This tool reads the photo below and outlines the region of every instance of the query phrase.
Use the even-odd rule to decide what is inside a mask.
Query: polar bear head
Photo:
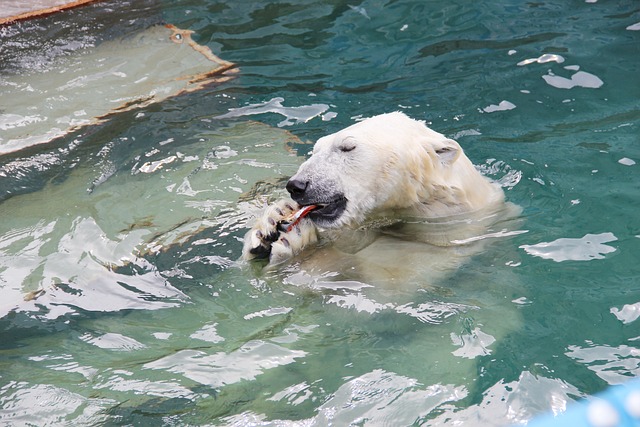
[[[502,200],[502,191],[481,175],[470,162],[457,142],[428,128],[423,122],[414,120],[399,111],[366,119],[336,133],[320,138],[314,146],[311,157],[301,165],[298,171],[289,181],[286,187],[293,199],[302,206],[311,205],[319,206],[308,215],[318,226],[328,228],[359,225],[368,218],[405,213],[412,216],[433,217],[442,217],[480,209],[490,203]]]

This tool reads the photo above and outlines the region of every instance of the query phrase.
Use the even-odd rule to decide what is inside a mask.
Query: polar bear
[[[317,297],[330,315],[336,317],[336,325],[346,322],[344,339],[348,342],[351,335],[366,335],[371,342],[388,342],[385,337],[401,337],[393,353],[412,355],[405,365],[417,367],[416,377],[425,384],[454,384],[462,386],[461,390],[471,390],[481,384],[477,374],[487,369],[485,356],[499,353],[507,337],[522,326],[521,310],[516,302],[523,292],[514,268],[495,268],[497,263],[513,262],[510,244],[503,238],[527,231],[516,229],[520,209],[507,201],[499,184],[486,178],[476,169],[456,142],[398,111],[366,119],[317,141],[310,156],[287,182],[286,189],[290,196],[268,206],[245,236],[243,257],[248,266],[260,268],[258,281],[272,290],[284,285],[286,294],[304,290],[303,302]],[[291,310],[304,316],[289,322],[315,325],[316,316],[304,310]],[[308,206],[313,208],[298,222],[290,217]],[[335,312],[334,307],[345,309],[344,313]],[[334,328],[334,321],[325,324]],[[322,362],[318,369],[327,369]]]
[[[369,261],[366,270],[382,265],[393,255],[399,239],[405,243],[400,255],[407,265],[407,254],[416,256],[416,264],[420,263],[426,249],[436,247],[458,247],[457,256],[468,243],[493,235],[490,226],[505,218],[505,201],[501,187],[482,175],[469,160],[457,142],[427,127],[424,122],[415,120],[398,111],[369,118],[318,140],[309,159],[302,164],[285,186],[291,197],[270,205],[244,238],[243,259],[268,258],[270,264],[275,265],[296,256],[305,248],[319,246],[326,249],[328,241],[343,254],[333,256],[332,261],[346,260],[343,255],[364,252],[360,260],[350,259],[346,263],[352,270],[365,256]],[[281,227],[294,212],[305,206],[315,206],[304,219],[287,227]],[[451,254],[444,253],[441,261],[451,261]],[[373,251],[368,247],[375,242],[378,249]],[[413,247],[407,247],[407,242],[418,243]]]

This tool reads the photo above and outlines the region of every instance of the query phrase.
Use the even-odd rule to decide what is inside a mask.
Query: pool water
[[[635,1],[509,1],[492,4],[463,1],[372,1],[224,2],[185,1],[103,2],[0,29],[0,80],[22,75],[42,81],[63,58],[78,58],[107,42],[164,22],[195,31],[193,38],[240,68],[236,79],[110,117],[105,123],[83,128],[62,137],[0,156],[0,425],[504,425],[523,423],[542,413],[560,413],[574,401],[635,377],[640,372],[640,217],[637,212],[640,192],[640,9]],[[314,140],[370,115],[399,110],[458,141],[482,172],[501,183],[509,201],[523,208],[517,231],[488,245],[485,250],[427,287],[415,281],[384,287],[365,282],[302,277],[293,265],[272,272],[238,264],[244,233],[263,202],[283,194],[283,184],[309,153]],[[11,113],[11,100],[0,91],[1,114]]]

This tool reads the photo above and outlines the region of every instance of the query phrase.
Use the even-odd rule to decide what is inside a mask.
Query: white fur
[[[346,207],[341,216],[329,222],[317,220],[315,224],[323,229],[334,229],[332,239],[340,239],[340,229],[356,229],[364,224],[388,224],[399,221],[414,222],[403,228],[394,227],[388,234],[443,246],[448,246],[472,237],[486,228],[487,218],[495,217],[495,212],[505,205],[502,189],[481,175],[466,156],[458,143],[428,128],[423,122],[414,120],[399,111],[369,118],[336,133],[320,138],[315,145],[311,157],[303,163],[291,179],[307,183],[307,192],[329,201],[339,196],[346,198]],[[316,242],[314,223],[304,220],[295,230],[296,236],[286,238],[287,233],[281,233],[280,238],[287,239],[284,246],[279,238],[273,245],[272,264],[296,255],[306,246]],[[248,260],[255,257],[250,250],[258,245],[269,246],[261,237],[273,232],[275,223],[287,215],[277,215],[271,207],[256,223],[245,239],[243,258]],[[422,221],[419,227],[414,226],[416,220]]]
[[[430,129],[422,122],[414,120],[399,112],[372,117],[336,133],[320,138],[314,147],[312,156],[302,164],[293,179],[308,179],[311,183],[322,187],[321,192],[342,192],[348,200],[346,212],[331,228],[338,228],[345,225],[358,226],[370,217],[405,216],[435,218],[476,211],[501,202],[503,198],[502,190],[481,175],[466,156],[458,143]],[[345,147],[354,149],[347,152],[340,151]]]

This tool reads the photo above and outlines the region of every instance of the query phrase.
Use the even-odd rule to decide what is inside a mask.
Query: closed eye
[[[353,151],[356,147],[356,144],[351,142],[347,142],[339,146],[339,150],[342,152],[349,152]]]

